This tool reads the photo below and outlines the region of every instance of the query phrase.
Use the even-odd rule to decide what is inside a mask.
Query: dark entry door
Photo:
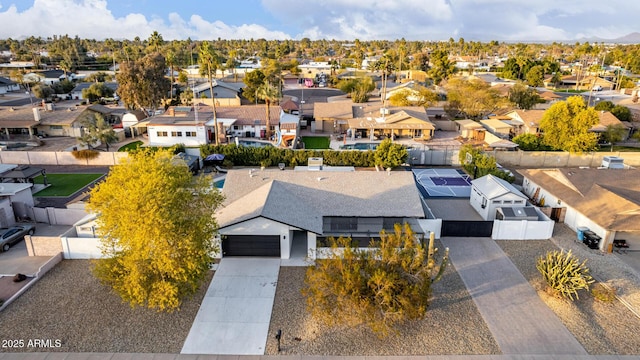
[[[230,256],[252,256],[275,257],[280,257],[280,237],[277,235],[266,236],[246,235],[227,235],[222,242],[222,247],[223,257]]]
[[[442,222],[441,237],[491,237],[493,225],[493,221],[459,221],[446,220]]]

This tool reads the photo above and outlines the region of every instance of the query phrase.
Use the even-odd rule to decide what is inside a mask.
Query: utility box
[[[616,156],[605,156],[602,161],[601,167],[603,168],[612,169],[624,169],[624,159]]]

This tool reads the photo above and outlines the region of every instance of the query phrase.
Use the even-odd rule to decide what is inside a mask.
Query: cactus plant
[[[578,299],[578,290],[584,289],[588,290],[590,284],[594,282],[593,278],[589,275],[589,269],[585,266],[586,260],[581,262],[569,250],[568,252],[560,251],[550,251],[537,259],[536,267],[543,277],[547,285],[547,290],[551,293],[557,296],[567,298],[571,300]]]

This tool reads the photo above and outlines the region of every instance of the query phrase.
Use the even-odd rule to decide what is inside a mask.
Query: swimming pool
[[[247,140],[241,140],[237,143],[239,143],[239,145],[249,147],[269,147],[273,146],[273,144],[266,142],[255,141]]]
[[[217,188],[222,189],[224,185],[225,181],[225,179],[220,179],[222,180],[218,180],[214,182],[214,186]]]
[[[380,143],[354,143],[356,144],[351,144],[340,146],[340,149],[364,150],[375,150],[379,144]]]

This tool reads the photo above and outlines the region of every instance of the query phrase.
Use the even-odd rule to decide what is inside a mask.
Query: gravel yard
[[[90,270],[91,262],[86,260],[65,260],[60,263],[25,293],[0,313],[0,339],[24,340],[24,347],[1,349],[10,352],[33,351],[92,352],[128,352],[179,353],[186,338],[212,276],[208,276],[202,287],[192,298],[185,301],[180,311],[169,313],[162,313],[142,308],[132,308],[94,278]],[[28,341],[34,339],[49,339],[53,342],[60,340],[62,346],[50,348],[27,347]]]
[[[588,353],[594,355],[640,355],[640,319],[618,300],[608,303],[595,300],[591,294],[585,291],[579,293],[580,298],[574,302],[553,297],[544,291],[545,285],[535,266],[536,259],[548,251],[572,248],[575,255],[582,260],[587,259],[587,264],[592,275],[618,290],[618,294],[633,302],[632,306],[637,310],[639,289],[636,275],[624,264],[612,254],[601,255],[598,251],[589,250],[586,246],[571,239],[576,235],[564,225],[558,224],[552,241],[496,241],[538,293],[541,298],[551,310],[555,312],[569,330],[583,346]]]
[[[271,355],[277,354],[277,343],[273,336],[278,329],[282,330],[281,355],[341,355],[348,356],[361,355],[423,355],[446,354],[500,354],[500,350],[454,267],[449,265],[441,281],[434,285],[434,298],[430,305],[425,319],[408,323],[400,328],[398,333],[382,339],[363,326],[351,328],[331,328],[315,322],[306,312],[305,300],[300,292],[302,287],[306,268],[298,267],[281,267],[280,272],[267,343],[266,354]]]

